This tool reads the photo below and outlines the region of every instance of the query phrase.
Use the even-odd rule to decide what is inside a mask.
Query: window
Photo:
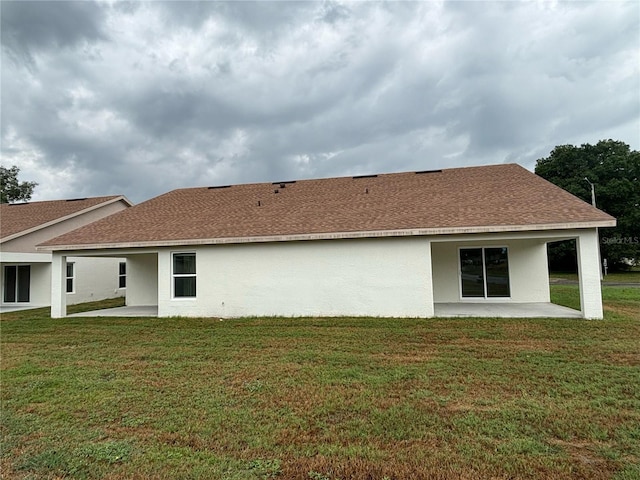
[[[508,249],[504,247],[491,248],[464,248],[460,250],[461,289],[463,297],[489,298],[510,297],[508,254]]]
[[[21,302],[30,302],[30,265],[8,265],[4,267],[4,282],[3,301],[8,303]]]
[[[74,263],[67,263],[66,268],[66,292],[69,293],[74,293],[74,285],[75,283],[74,278],[74,274],[75,270],[74,267]]]
[[[119,287],[117,288],[126,288],[126,262],[119,262]]]
[[[174,298],[187,297],[196,297],[196,257],[195,253],[175,253],[173,256],[173,288]]]

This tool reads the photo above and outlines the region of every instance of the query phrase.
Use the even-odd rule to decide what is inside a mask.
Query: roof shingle
[[[125,197],[114,195],[88,198],[8,204],[0,204],[0,238],[4,239],[11,236],[48,224],[79,213],[85,210],[116,199]]]
[[[359,177],[347,177],[280,183],[267,183],[181,189],[172,191],[47,242],[44,246],[103,246],[196,243],[219,239],[242,239],[355,232],[398,231],[416,229],[436,229],[451,230],[478,227],[491,227],[557,225],[597,223],[601,226],[612,225],[615,221],[612,217],[516,164],[506,164],[480,167],[455,168],[423,173],[412,172]]]

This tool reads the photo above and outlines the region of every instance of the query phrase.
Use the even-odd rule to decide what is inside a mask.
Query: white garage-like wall
[[[433,317],[430,246],[426,237],[406,237],[400,238],[342,240],[203,246],[191,248],[161,250],[158,256],[158,316],[210,316],[229,317],[254,316],[303,316],[307,315],[330,316]],[[195,298],[172,298],[172,282],[171,259],[174,252],[195,252],[197,269],[197,293]]]
[[[461,301],[459,270],[459,248],[502,246],[508,247],[509,266],[511,297],[504,300],[518,303],[535,302],[550,302],[546,241],[539,239],[510,239],[506,238],[502,240],[485,240],[479,239],[472,242],[468,241],[432,242],[432,250],[434,285],[433,295],[435,303],[453,303]],[[482,299],[473,298],[474,303]],[[488,301],[497,301],[494,297]]]

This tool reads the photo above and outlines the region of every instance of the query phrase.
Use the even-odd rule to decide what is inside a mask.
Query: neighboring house
[[[155,305],[159,316],[343,316],[430,317],[443,314],[443,305],[479,313],[506,305],[521,306],[550,304],[546,243],[576,238],[582,308],[574,316],[603,318],[597,228],[615,226],[615,219],[516,164],[416,172],[175,190],[47,242],[39,247],[53,252],[52,316],[65,316],[64,266],[69,257],[127,257],[127,306]]]
[[[51,252],[37,252],[36,245],[43,242],[128,208],[132,205],[124,196],[105,196],[103,197],[7,204],[0,204],[0,272],[2,285],[0,309],[7,310],[18,308],[49,306],[51,302]],[[69,257],[64,274],[64,290],[67,304],[72,304],[124,295],[124,289],[120,287],[120,269],[126,269],[125,259],[103,258]]]

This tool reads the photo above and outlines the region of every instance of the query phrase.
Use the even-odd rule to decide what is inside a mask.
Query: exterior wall
[[[46,306],[50,305],[51,272],[51,271],[51,264],[31,264],[31,272],[30,303],[35,306]]]
[[[503,234],[416,237],[196,246],[187,248],[101,250],[82,252],[54,252],[52,256],[52,318],[66,316],[66,295],[63,291],[66,254],[103,257],[117,254],[127,258],[127,301],[129,305],[158,305],[159,316],[292,316],[315,315],[322,316],[359,315],[397,317],[433,317],[433,302],[460,302],[458,247],[505,246],[509,247],[510,275],[512,298],[503,301],[518,303],[549,301],[546,242],[577,238],[582,314],[584,318],[602,318],[602,305],[597,233],[595,229]],[[171,252],[195,252],[197,264],[197,298],[171,299]]]
[[[5,252],[37,253],[36,245],[93,222],[117,212],[126,209],[127,205],[123,201],[119,201],[101,207],[69,219],[11,240],[2,243],[1,249]]]
[[[512,301],[517,302],[550,302],[550,294],[549,275],[547,251],[547,246],[546,242],[532,240],[530,241],[519,241],[514,244],[513,252],[509,249],[509,258],[511,279],[512,297]]]
[[[74,283],[74,293],[66,293],[68,305],[124,296],[125,290],[118,288],[119,270],[119,263],[126,260],[121,258],[67,257],[67,263],[74,263],[75,276]]]
[[[14,262],[4,262],[0,264],[0,275],[2,279],[0,291],[0,305],[7,306],[41,307],[50,305],[50,291],[51,285],[50,281],[51,271],[51,266],[50,262],[42,263]],[[4,303],[4,286],[5,282],[4,275],[4,265],[24,265],[28,264],[31,265],[30,274],[30,287],[29,291],[30,301],[26,302]]]
[[[433,310],[429,240],[423,237],[368,239],[207,246],[175,250],[163,249],[158,256],[158,304],[159,316],[208,316],[229,317],[252,316],[344,316],[415,317],[433,317]],[[197,298],[172,298],[171,252],[196,252]]]
[[[434,281],[434,301],[440,303],[452,303],[464,301],[484,301],[477,298],[463,300],[461,296],[460,283],[459,248],[463,247],[508,246],[511,297],[507,299],[501,299],[491,298],[486,301],[508,301],[517,303],[536,302],[550,302],[546,244],[545,239],[525,239],[483,240],[480,236],[477,240],[471,241],[432,242],[433,275]]]
[[[127,257],[127,275],[126,304],[129,306],[137,306],[158,305],[158,257],[157,253],[151,253],[149,254],[132,255]]]

